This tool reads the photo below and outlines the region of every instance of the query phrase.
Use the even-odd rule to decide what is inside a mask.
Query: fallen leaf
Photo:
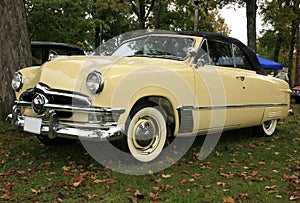
[[[76,182],[72,184],[74,187],[78,187],[81,183],[83,181],[79,181],[77,182]]]
[[[202,175],[198,173],[196,173],[191,176],[195,179],[199,179],[202,178]]]
[[[233,203],[236,201],[231,197],[224,197],[223,199],[223,203]]]
[[[153,186],[152,189],[156,191],[162,190],[161,189],[161,188],[156,186]]]
[[[164,192],[165,191],[175,188],[174,187],[170,185],[166,185],[164,188]]]
[[[230,172],[226,173],[220,173],[220,175],[226,178],[233,178],[234,175]]]
[[[138,198],[136,199],[144,199],[144,195],[141,193],[139,192],[141,191],[137,190],[134,192],[134,196]]]
[[[247,194],[240,194],[236,195],[236,199],[240,201],[241,202],[248,199],[249,197],[250,196],[246,193]]]
[[[112,184],[117,182],[117,180],[112,178],[110,179],[104,179],[104,182],[107,184]]]
[[[33,194],[37,194],[39,192],[37,190],[33,189],[31,189],[31,191]]]
[[[102,180],[96,179],[92,182],[95,184],[104,183],[108,184],[112,184],[117,182],[117,180],[112,178],[113,179],[104,179]]]
[[[95,198],[96,197],[98,196],[95,194],[90,194],[92,195],[88,194],[87,196],[88,200],[91,200]]]
[[[202,187],[205,189],[210,189],[211,187],[211,185],[203,185]]]
[[[67,167],[69,166],[64,166],[61,168],[65,171],[70,171],[71,170],[71,166]]]
[[[190,182],[194,182],[196,180],[194,178],[190,178],[189,181]]]
[[[169,174],[162,174],[162,178],[167,179],[171,177],[171,175]]]
[[[77,176],[73,179],[77,182],[79,182],[85,180],[85,178],[81,176]]]
[[[293,195],[289,197],[289,200],[293,201],[296,200],[300,200],[300,195],[298,196]]]
[[[254,171],[251,173],[251,177],[252,175],[253,177],[257,175],[258,175],[258,171]]]
[[[187,182],[187,179],[182,179],[180,182],[181,186],[182,185]]]
[[[153,194],[155,193],[150,192],[150,198],[155,201],[160,200],[161,199],[158,194],[159,193]]]
[[[222,186],[223,186],[223,187],[227,185],[227,183],[225,182],[217,182],[217,185]]]

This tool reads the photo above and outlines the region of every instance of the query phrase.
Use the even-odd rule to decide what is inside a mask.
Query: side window
[[[226,43],[217,41],[208,41],[209,55],[212,61],[212,65],[228,67],[234,67],[234,60],[233,60],[231,44]]]
[[[198,51],[194,60],[194,64],[196,64],[197,69],[198,67],[202,67],[206,65],[210,65],[211,63],[209,56],[208,48],[207,44],[207,40],[204,40],[202,43],[202,44]]]
[[[251,70],[251,67],[249,62],[247,58],[244,53],[240,50],[240,48],[235,45],[233,45],[233,50],[235,61],[235,67],[243,69]]]

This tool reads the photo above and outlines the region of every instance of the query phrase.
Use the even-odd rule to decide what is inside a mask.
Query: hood
[[[61,89],[73,91],[75,90],[77,85],[81,85],[83,81],[85,81],[86,77],[91,71],[96,69],[102,73],[103,73],[110,67],[114,60],[112,57],[81,57],[75,56],[77,57],[71,56],[73,57],[65,57],[56,59],[46,63],[41,66],[35,74],[34,79],[32,77],[30,87],[34,86],[38,83],[41,82],[54,89]]]
[[[174,60],[157,58],[137,57],[122,57],[100,56],[72,56],[70,57],[66,57],[58,58],[52,61],[43,64],[41,67],[29,68],[29,70],[23,70],[24,75],[28,75],[27,82],[27,89],[34,86],[38,83],[43,83],[53,89],[62,89],[66,90],[71,91],[81,92],[83,86],[85,86],[85,81],[88,74],[94,70],[101,72],[105,79],[109,79],[118,78],[122,75],[134,70],[147,67],[147,69],[153,67],[181,67],[177,65],[183,62]],[[31,74],[25,73],[27,72],[31,72]]]

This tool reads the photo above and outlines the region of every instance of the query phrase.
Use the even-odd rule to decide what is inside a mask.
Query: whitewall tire
[[[273,120],[268,121],[264,122],[261,126],[258,126],[254,128],[255,132],[256,133],[260,136],[268,136],[268,137],[273,135],[275,133],[277,125],[277,119],[275,119]]]
[[[138,110],[134,114],[131,119],[128,127],[127,134],[127,146],[132,156],[136,159],[141,162],[150,162],[157,158],[162,151],[164,147],[166,141],[167,135],[167,129],[166,120],[164,115],[164,111],[161,107],[155,106],[157,107],[145,107]]]

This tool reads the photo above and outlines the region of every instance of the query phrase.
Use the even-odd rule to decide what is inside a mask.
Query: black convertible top
[[[260,63],[259,62],[255,52],[248,47],[239,40],[231,37],[226,36],[221,34],[208,32],[203,32],[185,31],[178,31],[177,34],[184,35],[197,36],[206,38],[212,40],[226,42],[231,44],[235,44],[237,46],[245,53],[248,58],[248,59],[252,65],[253,68],[257,73],[265,75],[266,74],[264,70],[262,68]]]

